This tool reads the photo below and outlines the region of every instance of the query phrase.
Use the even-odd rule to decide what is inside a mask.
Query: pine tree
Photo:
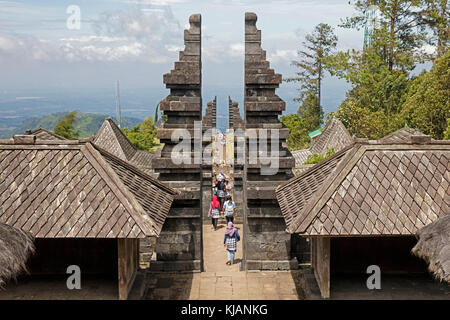
[[[327,24],[321,23],[316,26],[311,34],[307,34],[302,45],[305,49],[298,52],[300,59],[299,61],[293,61],[292,64],[300,69],[296,74],[296,77],[286,79],[287,82],[300,82],[299,97],[293,100],[301,103],[298,113],[304,120],[304,124],[311,130],[317,129],[323,122],[323,110],[321,105],[322,85],[322,81],[324,77],[325,65],[325,59],[331,54],[337,43],[337,39],[332,27]]]
[[[448,0],[423,0],[423,6],[424,8],[421,12],[422,21],[432,30],[432,35],[427,38],[427,43],[437,48],[436,49],[435,56],[440,58],[448,49],[450,38],[450,29],[449,25],[450,15],[450,4]]]
[[[375,33],[378,38],[379,48],[379,55],[382,56],[387,66],[390,71],[396,68],[407,70],[411,70],[415,67],[415,62],[423,60],[424,54],[418,51],[422,46],[426,38],[426,24],[422,18],[423,7],[420,0],[358,0],[353,3],[358,14],[350,18],[346,18],[340,27],[353,28],[359,30],[364,27],[366,20],[365,14],[369,7],[374,5],[378,7],[377,23],[378,27]]]

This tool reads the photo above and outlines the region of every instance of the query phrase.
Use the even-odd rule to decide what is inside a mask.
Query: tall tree
[[[54,130],[55,133],[65,138],[70,140],[74,140],[78,138],[79,136],[79,131],[75,129],[74,124],[77,121],[76,116],[77,118],[77,113],[78,112],[74,111],[69,113],[55,125]]]
[[[403,108],[402,113],[405,119],[411,127],[417,128],[426,134],[432,135],[436,139],[442,139],[445,135],[450,115],[450,50],[444,55],[434,60],[434,64],[429,72],[424,72],[412,81]]]
[[[344,52],[340,52],[327,60],[327,66],[332,74],[345,79],[352,84],[352,88],[346,93],[346,98],[341,104],[335,114],[344,123],[351,133],[359,137],[365,137],[375,139],[379,138],[403,125],[399,118],[399,112],[404,101],[408,86],[408,72],[401,69],[390,70],[379,50],[380,46],[378,39],[374,39],[369,47],[362,51],[355,50]]]
[[[450,18],[450,2],[447,0],[423,0],[423,4],[424,10],[421,12],[424,23],[427,24],[432,31],[432,36],[428,37],[428,43],[436,48],[436,52],[435,56],[438,57],[442,56],[447,50],[449,45],[450,37],[450,28],[449,24]]]
[[[353,28],[360,29],[366,24],[366,11],[373,5],[377,6],[377,29],[374,34],[378,38],[380,54],[384,59],[389,70],[393,70],[395,67],[408,70],[412,70],[415,65],[415,61],[421,61],[424,53],[419,51],[425,39],[426,29],[426,24],[421,17],[423,8],[421,4],[422,0],[358,0],[353,3],[358,14],[353,17],[345,19],[341,26],[345,28]]]
[[[331,54],[337,43],[337,39],[332,27],[327,24],[321,23],[316,26],[311,34],[307,34],[302,45],[305,49],[298,52],[300,59],[299,61],[293,61],[292,64],[300,69],[296,74],[296,77],[286,79],[287,82],[300,82],[299,97],[293,100],[301,103],[298,112],[300,116],[304,116],[305,124],[311,123],[314,131],[322,124],[323,112],[321,104],[322,88],[322,81],[324,77],[324,73],[325,69],[324,60]],[[320,121],[317,123],[317,118]]]

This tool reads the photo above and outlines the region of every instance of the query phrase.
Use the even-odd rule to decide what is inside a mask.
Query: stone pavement
[[[158,300],[163,299],[177,300],[181,299],[198,300],[225,300],[229,299],[240,300],[246,300],[250,299],[259,300],[291,300],[304,299],[305,295],[302,289],[302,273],[297,270],[292,273],[288,271],[272,272],[235,272],[231,271],[217,272],[187,273],[149,273],[147,276],[147,291],[144,299],[154,299]]]
[[[215,232],[210,221],[210,220],[204,222],[203,229],[203,234],[204,266],[206,272],[238,272],[240,268],[242,257],[242,241],[239,241],[237,250],[235,256],[235,262],[233,266],[226,265],[227,257],[227,253],[223,244],[225,228],[226,228],[225,222],[225,218],[219,218],[218,227]],[[242,240],[243,236],[242,225],[236,223],[235,227],[237,228]]]
[[[205,221],[203,228],[204,260],[205,272],[199,273],[148,273],[146,279],[146,292],[145,299],[179,299],[224,300],[229,299],[242,300],[253,299],[257,300],[270,299],[304,299],[305,295],[302,290],[304,277],[302,271],[258,272],[239,272],[242,255],[242,241],[238,242],[235,264],[231,266],[224,264],[227,260],[226,251],[223,245],[223,240],[225,228],[225,219],[220,219],[219,228],[215,232],[211,224]],[[242,225],[237,224],[238,229],[242,240],[243,236]]]

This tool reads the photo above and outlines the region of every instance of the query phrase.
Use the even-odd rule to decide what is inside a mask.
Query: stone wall
[[[243,177],[244,175],[244,163],[239,163],[238,158],[238,151],[240,146],[244,146],[245,141],[243,141],[244,137],[243,136],[239,137],[236,130],[240,130],[244,133],[245,127],[244,122],[240,115],[240,111],[238,107],[238,103],[234,101],[229,97],[229,127],[233,130],[234,138],[234,152],[233,175],[234,178],[233,195],[234,196],[233,201],[235,202],[236,206],[237,219],[235,219],[235,222],[239,223],[243,222],[245,206],[244,185]],[[242,143],[238,144],[238,139],[241,139]]]
[[[163,76],[164,83],[171,93],[160,103],[160,108],[167,118],[162,127],[157,129],[157,136],[164,145],[160,156],[154,159],[152,163],[154,170],[159,173],[159,179],[163,182],[179,191],[173,203],[160,236],[156,243],[156,260],[151,262],[150,269],[167,271],[202,270],[202,221],[201,217],[202,207],[202,165],[194,163],[195,150],[194,145],[194,121],[202,121],[201,68],[201,15],[195,14],[189,17],[190,28],[184,31],[184,37],[185,49],[179,53],[179,61],[175,62],[175,68]],[[191,152],[185,162],[181,164],[174,163],[171,158],[171,152],[177,143],[170,140],[175,129],[184,129],[191,133]]]
[[[203,150],[209,154],[211,154],[212,150],[211,141],[211,135],[213,135],[216,127],[216,119],[217,97],[213,100],[207,103],[205,114],[202,121],[202,131],[204,139],[203,142]],[[209,220],[208,213],[213,194],[212,193],[212,159],[204,159],[202,166],[202,215],[204,220]]]
[[[291,249],[291,236],[284,231],[286,227],[275,194],[275,187],[293,177],[292,170],[295,164],[294,158],[283,143],[288,137],[289,131],[277,118],[285,109],[285,102],[277,96],[275,92],[282,80],[281,74],[276,74],[266,59],[266,53],[261,47],[261,31],[256,28],[257,15],[253,13],[245,13],[245,85],[244,106],[246,137],[255,131],[259,138],[263,132],[267,132],[267,136],[271,138],[272,130],[278,131],[279,137],[279,142],[276,146],[279,151],[278,163],[279,167],[276,174],[268,174],[265,170],[269,165],[262,164],[263,160],[270,160],[271,146],[269,141],[268,151],[269,155],[261,157],[260,153],[257,163],[249,163],[249,140],[247,139],[246,147],[245,184],[245,197],[247,205],[244,226],[244,254],[243,268],[249,270],[274,270],[299,268],[296,257],[292,258]]]

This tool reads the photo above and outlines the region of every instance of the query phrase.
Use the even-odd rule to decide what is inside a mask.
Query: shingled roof
[[[353,139],[341,121],[337,118],[333,117],[327,124],[320,135],[312,139],[310,151],[313,153],[325,154],[328,149],[334,149],[336,152],[341,150],[349,145],[353,144]]]
[[[277,188],[276,194],[287,225],[287,232],[311,236],[392,235],[410,235],[449,211],[450,203],[450,141],[440,141],[432,140],[427,136],[410,136],[410,141],[398,141],[392,144],[380,141],[359,140],[352,146],[348,147]]]
[[[32,136],[17,136],[12,140],[0,140],[0,222],[31,233],[38,238],[143,238],[149,236],[158,236],[172,203],[175,191],[165,186],[144,172],[112,154],[97,147],[86,140],[71,141],[67,140],[41,141]]]
[[[414,136],[426,136],[422,132],[417,129],[411,128],[406,125],[404,127],[392,133],[387,135],[379,140],[381,142],[387,143],[391,143],[405,141],[410,142],[413,135]]]
[[[111,118],[106,118],[102,125],[96,134],[93,142],[98,146],[114,155],[123,160],[131,161],[137,150],[132,144],[121,130],[115,123]]]
[[[153,175],[155,174],[152,168],[152,159],[156,157],[158,154],[136,149],[121,130],[111,118],[107,118],[95,136],[93,143],[102,149],[112,154],[121,159],[129,162],[133,165],[136,166],[148,174]]]
[[[25,132],[25,134],[30,135],[35,135],[36,137],[36,139],[43,140],[66,140],[65,138],[55,133],[54,132],[41,127],[36,128],[36,129]]]
[[[304,163],[307,159],[308,156],[314,153],[325,155],[328,149],[333,149],[337,152],[352,144],[353,144],[353,139],[341,121],[334,116],[326,125],[321,134],[311,139],[311,147],[308,149],[296,150],[291,152],[295,160],[297,175],[305,170]]]

